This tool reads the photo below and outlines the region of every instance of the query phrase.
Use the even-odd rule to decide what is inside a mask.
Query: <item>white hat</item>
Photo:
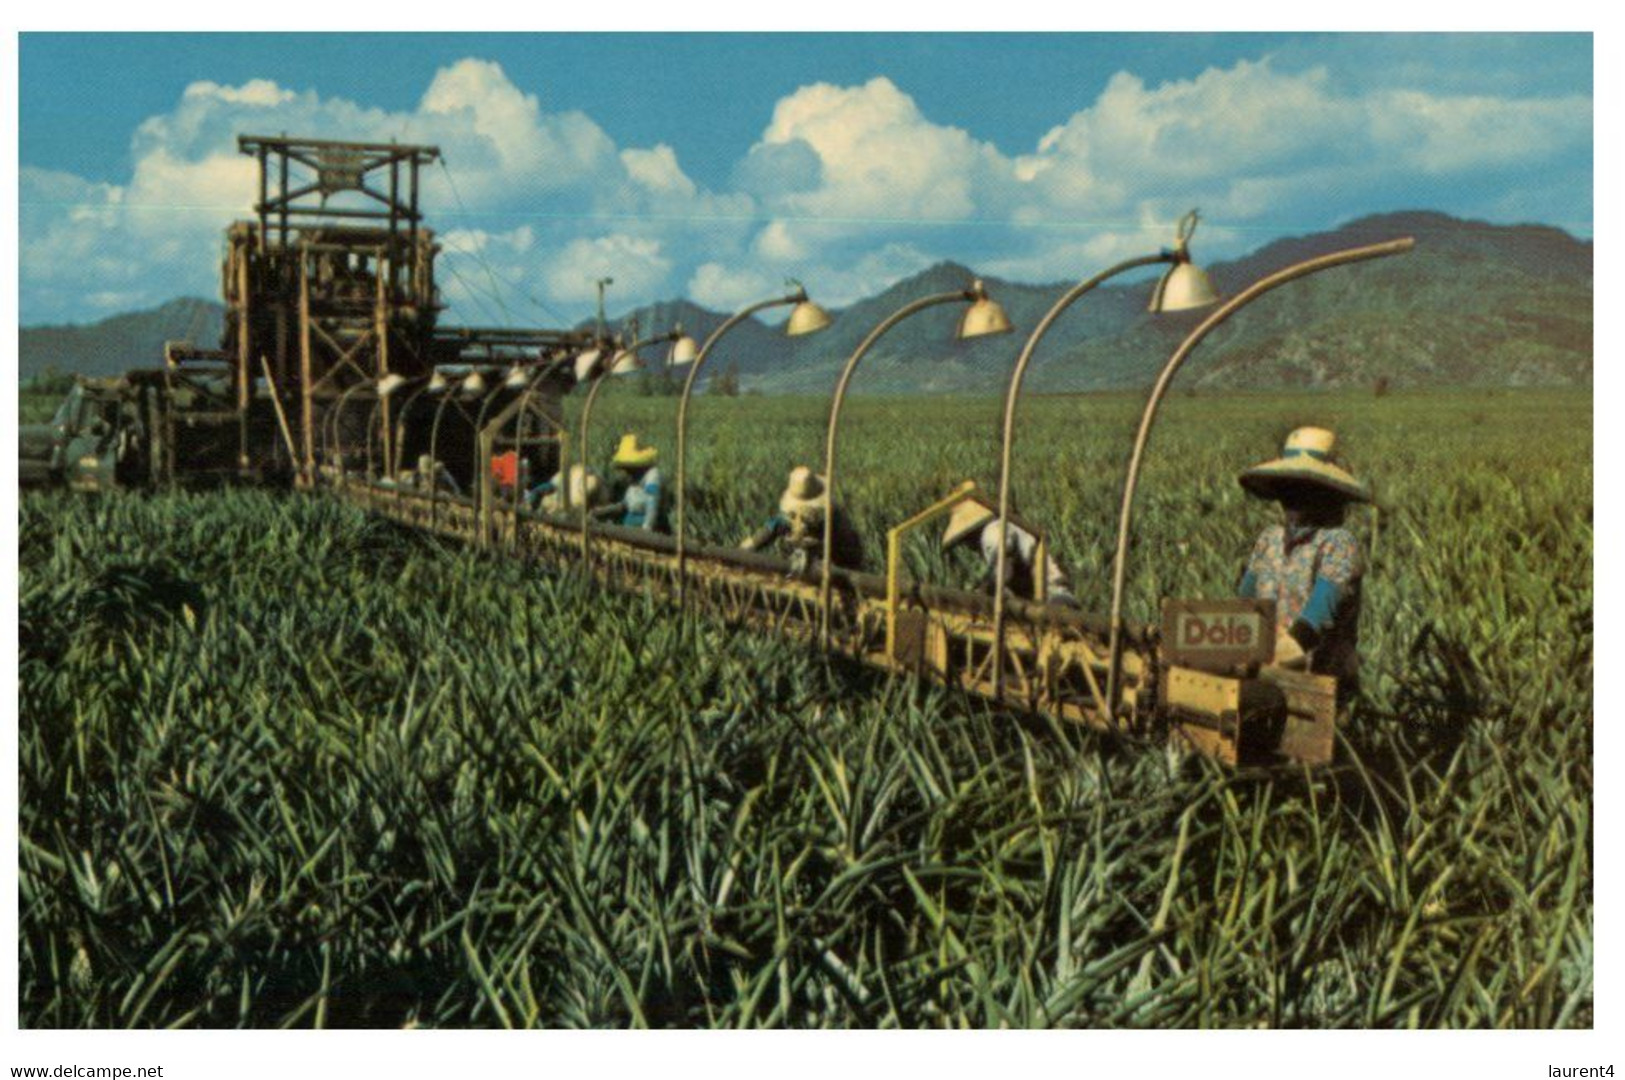
[[[827,504],[826,486],[823,478],[815,474],[807,466],[798,466],[791,471],[779,504],[781,512],[787,515],[796,515],[823,511]]]

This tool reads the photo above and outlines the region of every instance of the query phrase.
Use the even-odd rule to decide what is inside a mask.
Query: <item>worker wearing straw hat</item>
[[[626,485],[620,501],[594,510],[594,516],[607,518],[620,514],[620,523],[623,527],[664,532],[668,531],[662,479],[656,464],[658,454],[655,448],[641,445],[635,434],[627,433],[622,436],[611,464],[625,477]]]
[[[990,594],[994,591],[994,579],[997,572],[1001,530],[996,507],[976,496],[971,496],[954,507],[942,536],[941,547],[945,553],[963,547],[973,546],[987,569],[979,588]],[[1038,543],[1035,534],[1012,517],[1009,523],[1009,542],[1005,559],[1005,585],[1015,595],[1026,600],[1036,600],[1036,563]],[[1046,554],[1044,571],[1048,603],[1077,607],[1066,572],[1054,558]]]
[[[1282,456],[1243,471],[1238,481],[1251,495],[1280,503],[1284,521],[1268,528],[1258,537],[1239,583],[1239,596],[1276,601],[1277,625],[1276,664],[1338,677],[1341,692],[1353,692],[1358,678],[1357,641],[1363,559],[1357,538],[1342,524],[1349,503],[1370,501],[1368,488],[1335,461],[1335,434],[1323,428],[1303,427],[1288,434]]]
[[[764,549],[780,542],[791,550],[792,571],[800,572],[813,557],[821,555],[825,512],[831,512],[827,488],[824,479],[805,466],[798,466],[791,471],[777,511],[760,530],[741,542],[740,547],[748,551]],[[862,539],[841,507],[837,503],[832,510],[831,531],[831,562],[833,566],[854,570],[861,569],[864,557]]]
[[[431,490],[437,487],[461,497],[462,489],[446,465],[427,454],[419,455],[416,472],[412,477],[413,485],[425,490]]]

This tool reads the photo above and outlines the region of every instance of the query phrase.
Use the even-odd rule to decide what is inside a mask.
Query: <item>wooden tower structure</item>
[[[253,219],[229,226],[223,276],[227,317],[222,352],[235,367],[234,388],[240,416],[239,467],[283,458],[301,484],[309,485],[316,475],[324,415],[347,389],[396,373],[409,380],[427,376],[433,365],[436,321],[441,307],[433,273],[438,248],[418,208],[421,172],[441,155],[435,146],[246,135],[238,138],[239,150],[258,162],[258,194]],[[281,437],[265,447],[251,445],[250,407],[261,379],[282,413]],[[382,432],[393,431],[387,400],[382,403]]]

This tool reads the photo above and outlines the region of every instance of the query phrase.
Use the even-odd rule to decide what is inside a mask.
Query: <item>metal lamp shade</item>
[[[462,380],[460,388],[462,394],[467,397],[477,397],[485,393],[487,387],[483,374],[475,370]]]
[[[382,377],[378,382],[375,389],[377,394],[380,398],[387,398],[401,388],[408,381],[398,373],[391,372]]]
[[[786,335],[793,337],[802,336],[823,330],[832,324],[832,318],[823,308],[809,300],[801,300],[793,309],[786,324]]]
[[[1014,327],[1001,305],[984,295],[973,302],[964,310],[955,335],[961,339],[967,339],[1010,332]]]
[[[503,385],[509,389],[522,389],[527,385],[530,379],[530,373],[522,366],[516,365],[510,369],[505,378]]]
[[[429,380],[426,388],[427,392],[432,393],[444,392],[450,384],[444,373],[438,370],[434,371]]]
[[[642,362],[637,355],[627,350],[622,350],[615,354],[609,369],[609,375],[616,376],[630,374],[642,370],[643,366]]]
[[[596,348],[584,352],[577,357],[574,366],[574,374],[577,382],[585,382],[592,377],[598,364],[602,357],[602,352]]]
[[[1218,296],[1206,272],[1192,262],[1182,261],[1173,265],[1159,280],[1148,308],[1151,313],[1170,313],[1191,310],[1217,303]]]
[[[672,366],[686,365],[694,362],[698,353],[698,346],[694,338],[685,334],[678,337],[673,344],[670,360]]]

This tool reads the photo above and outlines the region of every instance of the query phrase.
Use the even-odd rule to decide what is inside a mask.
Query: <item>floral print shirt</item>
[[[1260,535],[1249,558],[1238,591],[1243,596],[1276,601],[1277,633],[1286,633],[1298,622],[1306,623],[1312,641],[1302,642],[1311,654],[1311,670],[1349,680],[1357,678],[1358,660],[1357,652],[1360,587],[1364,566],[1359,542],[1347,528],[1308,527],[1289,530],[1283,525],[1274,525]]]

